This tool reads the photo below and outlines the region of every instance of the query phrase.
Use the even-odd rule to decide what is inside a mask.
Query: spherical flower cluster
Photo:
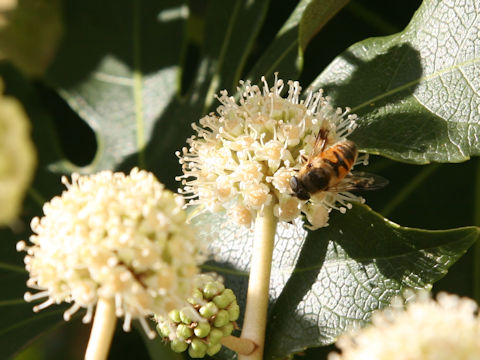
[[[182,352],[187,350],[191,358],[202,358],[206,355],[212,356],[220,351],[222,338],[230,335],[236,326],[235,321],[239,318],[240,309],[235,295],[231,289],[226,289],[221,278],[216,278],[209,274],[199,274],[196,279],[196,287],[187,301],[191,304],[180,309],[172,310],[167,317],[157,317],[158,324],[157,328],[165,340],[170,342],[172,350],[176,352]]]
[[[421,295],[415,302],[408,304],[406,309],[390,309],[377,312],[372,316],[372,324],[359,331],[344,335],[339,339],[336,345],[341,349],[342,354],[333,353],[329,355],[328,360],[384,360],[399,360],[403,359],[416,360],[469,360],[480,359],[480,320],[477,314],[477,305],[473,300],[443,293],[439,293],[435,302],[428,296]]]
[[[221,92],[217,114],[212,113],[200,120],[200,125],[192,124],[197,133],[186,141],[190,146],[177,153],[183,168],[183,175],[178,177],[184,185],[183,192],[190,205],[197,204],[203,205],[205,210],[215,212],[226,209],[232,219],[238,224],[249,226],[259,211],[260,215],[266,205],[273,205],[275,217],[282,221],[290,222],[303,213],[313,229],[327,225],[330,209],[335,208],[343,211],[351,206],[350,202],[363,200],[349,193],[325,192],[306,201],[294,197],[289,182],[312,152],[317,134],[321,128],[327,133],[326,148],[348,136],[356,128],[355,115],[347,115],[349,110],[333,109],[321,90],[308,93],[305,100],[300,100],[301,87],[298,82],[289,81],[287,98],[281,96],[285,83],[276,77],[271,89],[263,77],[263,89],[248,82],[241,82],[239,105],[225,90]],[[367,161],[364,157],[356,163]]]
[[[99,298],[114,299],[116,308],[116,316],[125,316],[124,329],[128,332],[132,319],[138,319],[149,336],[154,336],[155,332],[149,329],[145,317],[155,314],[163,314],[186,303],[184,299],[191,293],[194,275],[198,272],[197,265],[203,258],[201,245],[190,226],[186,224],[186,214],[182,208],[184,204],[183,198],[169,191],[150,173],[134,168],[129,175],[107,171],[88,176],[73,174],[71,183],[65,178],[61,179],[68,189],[43,206],[44,217],[32,219],[31,226],[34,233],[30,238],[32,246],[28,246],[24,241],[18,243],[17,250],[26,250],[25,263],[30,276],[27,285],[40,291],[35,294],[25,293],[25,300],[30,301],[42,298],[48,298],[42,303],[34,307],[34,311],[39,311],[55,303],[66,302],[74,304],[63,314],[66,321],[80,308],[88,309],[83,322],[90,322],[95,304]]]
[[[25,191],[31,180],[35,165],[35,153],[33,144],[30,138],[30,128],[28,119],[21,105],[16,99],[0,95],[0,205],[0,225],[10,224],[13,221],[20,211]],[[0,94],[3,87],[0,82]]]

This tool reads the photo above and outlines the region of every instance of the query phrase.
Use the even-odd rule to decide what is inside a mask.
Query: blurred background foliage
[[[404,226],[432,229],[443,229],[480,224],[480,195],[477,191],[480,173],[478,159],[456,164],[407,165],[380,157],[372,156],[368,171],[390,179],[390,185],[384,190],[367,194],[368,205],[391,220]],[[59,172],[82,168],[94,161],[98,145],[94,130],[70,106],[59,93],[54,85],[73,79],[77,74],[70,74],[71,68],[52,71],[58,61],[53,48],[65,46],[57,34],[60,30],[59,19],[64,21],[63,27],[68,29],[69,21],[82,21],[70,13],[62,16],[64,9],[73,5],[55,1],[55,11],[46,11],[45,20],[38,29],[36,44],[46,37],[48,46],[42,48],[41,59],[47,58],[52,66],[47,71],[46,79],[38,75],[45,67],[45,60],[34,60],[40,69],[33,67],[19,55],[14,67],[7,63],[2,64],[0,72],[7,83],[6,91],[15,95],[23,102],[29,104],[27,110],[44,118],[45,127],[35,130],[35,143],[51,142],[41,148],[40,157],[47,163],[57,163]],[[306,87],[339,54],[352,44],[369,37],[393,34],[403,29],[421,4],[421,0],[408,0],[400,2],[389,2],[377,0],[352,0],[309,42],[303,57],[303,67],[297,79]],[[58,326],[35,341],[14,359],[82,359],[90,327],[82,324],[78,317],[66,325],[60,320]],[[189,42],[182,59],[181,95],[186,95],[189,87],[195,80],[207,21],[215,22],[207,12],[208,0],[193,0],[188,3],[191,12],[185,35]],[[263,24],[252,45],[252,50],[245,63],[241,78],[247,75],[295,8],[297,1],[270,1]],[[449,274],[434,286],[434,292],[446,291],[480,299],[479,289],[474,284],[474,274],[478,273],[474,260],[479,251],[477,246],[471,248],[463,258],[449,270]],[[149,354],[138,331],[126,334],[118,326],[110,354],[110,359],[149,359]],[[174,191],[177,185],[172,179],[182,171],[173,156],[167,164],[155,164],[148,167]],[[102,36],[88,38],[89,44],[68,44],[83,50],[100,51],[107,45],[115,52],[120,44],[104,44]],[[50,184],[48,194],[57,194],[62,190],[57,176],[40,172],[34,183]],[[26,218],[38,213],[38,205],[43,200],[40,195],[31,190],[27,196],[24,213]],[[16,254],[9,230],[2,230],[2,235],[8,238],[10,248],[3,251],[2,258],[9,256],[13,263],[21,264],[22,255]],[[299,359],[322,359],[331,347],[312,349],[295,356]],[[28,224],[21,224],[15,239],[28,236]],[[95,13],[96,2],[81,2],[91,8],[92,16],[103,15]],[[23,293],[25,275],[20,273],[16,280]],[[156,358],[182,358],[179,354],[157,354]],[[182,127],[183,139],[190,135],[188,127]],[[82,53],[77,52],[79,67],[83,66]],[[132,162],[126,161],[118,167],[128,169]],[[2,275],[2,285],[12,280]],[[152,38],[150,46],[161,46]],[[205,111],[194,107],[199,114]],[[32,55],[27,54],[26,59],[32,59]],[[0,36],[0,43],[7,41]]]

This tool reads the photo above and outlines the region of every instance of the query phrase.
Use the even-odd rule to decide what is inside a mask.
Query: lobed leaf
[[[480,153],[480,144],[478,140],[480,129],[480,91],[479,62],[480,39],[478,32],[480,27],[479,4],[474,0],[424,1],[406,29],[402,32],[391,36],[367,39],[352,46],[332,62],[311,85],[316,88],[322,87],[338,106],[351,107],[353,112],[359,115],[359,128],[351,135],[362,150],[402,161],[422,164],[430,162],[460,162]]]
[[[49,69],[47,80],[96,133],[98,150],[93,163],[83,172],[93,172],[104,169],[113,169],[133,158],[132,162],[146,167],[145,149],[152,136],[156,123],[173,101],[177,93],[179,72],[179,62],[182,45],[177,36],[182,37],[188,11],[182,2],[172,1],[159,2],[153,1],[109,1],[99,3],[95,1],[69,2],[65,3],[65,36],[54,62]],[[171,121],[169,127],[170,132],[176,122]]]
[[[460,258],[479,237],[480,231],[477,227],[470,227],[439,231],[404,228],[384,218],[366,206],[357,204],[344,215],[337,212],[332,214],[329,226],[307,234],[298,222],[293,225],[281,225],[275,240],[270,293],[270,305],[265,358],[280,358],[309,347],[322,346],[333,343],[337,337],[355,323],[363,323],[369,320],[372,312],[387,305],[392,297],[399,294],[406,288],[428,288],[447,273],[448,268]],[[226,217],[219,215],[202,215],[195,220],[202,237],[212,236],[212,230],[217,229],[211,249],[214,258],[204,268],[224,274],[228,286],[234,288],[239,299],[243,300],[246,290],[253,232],[231,225],[223,226]]]

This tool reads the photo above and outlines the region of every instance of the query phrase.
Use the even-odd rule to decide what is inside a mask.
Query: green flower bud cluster
[[[167,319],[158,319],[157,329],[166,341],[170,341],[171,349],[176,352],[182,352],[187,350],[191,358],[202,358],[207,354],[211,356],[219,352],[221,348],[221,338],[230,335],[235,328],[235,321],[239,318],[240,309],[233,291],[225,287],[222,281],[208,274],[200,274],[195,281],[197,285],[194,289],[191,296],[187,300],[190,305],[183,308],[170,311]]]

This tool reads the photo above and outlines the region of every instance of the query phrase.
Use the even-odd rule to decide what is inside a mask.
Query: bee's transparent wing
[[[367,191],[379,189],[385,187],[389,182],[386,178],[373,174],[365,172],[352,172],[345,177],[342,181],[333,187],[329,188],[328,191],[338,192],[349,191]]]

